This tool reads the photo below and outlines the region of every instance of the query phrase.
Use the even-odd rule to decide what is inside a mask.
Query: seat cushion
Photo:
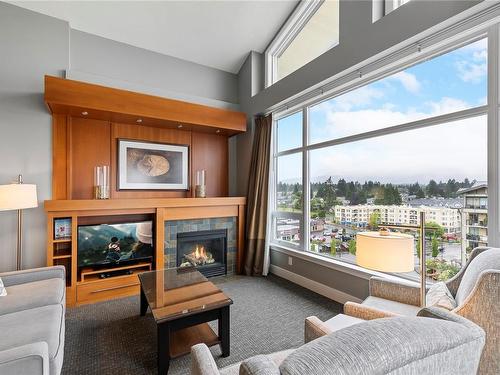
[[[472,260],[466,269],[456,293],[455,298],[458,306],[462,305],[466,298],[467,298],[474,287],[479,277],[482,272],[489,269],[500,270],[500,249],[492,248],[481,253],[474,258]]]
[[[339,314],[324,322],[324,324],[334,331],[338,331],[339,330],[365,321],[365,320],[350,316],[342,314]]]
[[[266,355],[269,358],[279,367],[280,365],[288,355],[289,355],[296,350],[294,349],[288,349],[290,350],[286,350],[273,353]],[[241,362],[239,362],[224,368],[220,370],[220,374],[223,375],[239,375]]]
[[[1,299],[0,308],[0,315],[8,314],[14,312],[54,304],[59,304],[63,303],[65,292],[65,287],[64,280],[59,278],[53,278],[22,284],[14,285],[7,287],[7,295]]]
[[[20,311],[0,316],[0,332],[2,332],[2,340],[0,340],[0,351],[27,344],[38,342],[47,342],[48,348],[50,374],[54,375],[60,373],[64,349],[64,305],[57,304]]]
[[[370,296],[364,300],[362,304],[371,307],[384,311],[386,311],[405,316],[416,316],[421,308],[417,306],[402,303],[373,296]]]

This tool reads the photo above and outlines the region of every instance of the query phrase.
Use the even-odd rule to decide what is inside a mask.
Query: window
[[[384,10],[385,15],[389,14],[389,13],[403,5],[411,1],[412,0],[384,0]]]
[[[300,3],[283,28],[271,44],[266,53],[268,79],[266,85],[270,85],[288,75],[311,61],[338,44],[339,40],[339,0],[314,0]]]
[[[277,119],[276,124],[277,143],[273,153],[276,176],[275,203],[271,206],[276,242],[344,262],[356,264],[356,234],[360,231],[375,230],[381,225],[419,225],[420,212],[426,212],[426,239],[418,238],[416,231],[406,231],[415,235],[415,270],[418,270],[418,244],[422,239],[425,243],[430,278],[443,281],[457,273],[473,246],[487,244],[487,206],[486,181],[488,173],[487,62],[487,39],[483,38],[359,87],[339,96],[303,107],[302,111]],[[419,278],[417,271],[400,276]],[[308,136],[307,144],[302,144],[303,132]],[[297,127],[303,123],[303,131]]]

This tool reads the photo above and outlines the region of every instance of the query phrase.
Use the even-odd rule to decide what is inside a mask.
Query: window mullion
[[[302,247],[305,251],[310,249],[310,194],[309,171],[309,153],[307,149],[309,129],[309,116],[308,109],[306,106],[303,110],[303,149],[302,153],[303,163],[302,179],[303,183],[303,234]]]

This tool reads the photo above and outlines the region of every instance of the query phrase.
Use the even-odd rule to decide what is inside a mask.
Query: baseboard
[[[302,276],[272,264],[270,266],[270,272],[276,275],[294,283],[317,293],[331,299],[335,301],[343,304],[349,301],[360,303],[362,302],[362,300],[347,293],[338,290]]]

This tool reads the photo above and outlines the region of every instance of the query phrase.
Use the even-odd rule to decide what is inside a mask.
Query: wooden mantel
[[[178,129],[180,125],[183,130],[190,130],[231,136],[246,131],[246,115],[242,112],[218,108],[129,91],[50,76],[45,76],[45,101],[52,114],[116,122],[136,125],[139,119],[141,125],[165,128]]]
[[[143,209],[194,207],[213,207],[246,205],[246,197],[215,197],[213,198],[163,198],[123,199],[101,200],[46,200],[44,206],[47,212],[81,211],[102,210],[120,210]]]

